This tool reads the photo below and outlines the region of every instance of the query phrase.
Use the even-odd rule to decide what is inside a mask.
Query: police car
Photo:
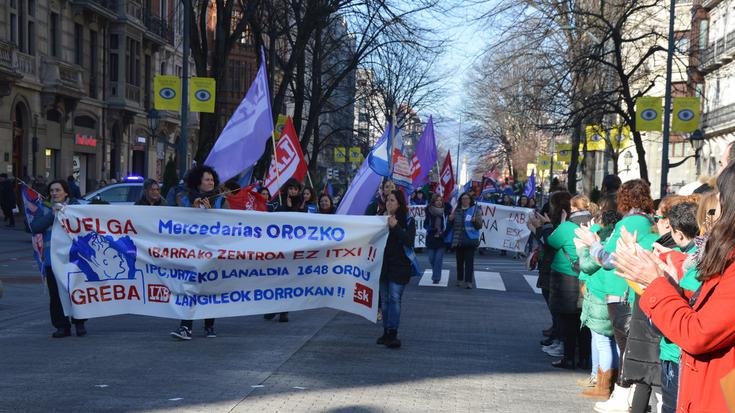
[[[143,177],[131,176],[124,179],[122,183],[111,184],[83,196],[79,201],[82,204],[88,204],[97,199],[113,204],[132,205],[141,198],[143,189]]]

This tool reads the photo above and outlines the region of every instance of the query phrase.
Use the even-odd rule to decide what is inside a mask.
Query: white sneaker
[[[563,344],[561,341],[555,340],[550,345],[541,347],[542,351],[546,352],[551,350],[555,350],[559,348],[563,348]]]
[[[594,407],[594,411],[601,413],[629,413],[631,410],[628,402],[629,396],[633,393],[632,388],[623,388],[616,384],[615,383],[614,389],[610,397],[607,401],[597,402]]]
[[[661,413],[662,411],[662,393],[654,393],[656,400],[655,412],[657,413]]]
[[[554,357],[561,357],[565,354],[564,353],[563,343],[559,342],[556,343],[549,346],[542,347],[542,351],[546,353],[548,355]]]

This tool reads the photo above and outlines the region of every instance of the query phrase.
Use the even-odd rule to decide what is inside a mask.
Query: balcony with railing
[[[168,25],[167,21],[157,16],[145,15],[144,20],[144,24],[147,30],[145,33],[146,37],[162,45],[166,43],[173,44],[173,30]]]
[[[8,42],[0,41],[0,72],[5,78],[18,79],[27,77],[31,80],[37,80],[38,74],[38,57],[30,55],[20,52],[15,44]]]
[[[735,103],[733,103],[728,105],[722,106],[710,111],[703,113],[702,118],[702,123],[706,136],[709,136],[713,134],[718,134],[730,130],[735,130]]]
[[[117,14],[116,11],[118,0],[72,0],[71,3],[73,7],[85,9],[89,10],[96,14],[101,15],[111,20],[115,18]]]
[[[141,105],[141,90],[140,86],[133,85],[126,82],[125,87],[125,98],[130,104],[135,105]]]
[[[14,44],[8,42],[0,41],[0,73],[9,74],[14,74],[15,68],[13,63],[14,55],[16,48]]]
[[[735,30],[722,37],[717,39],[705,49],[700,52],[700,70],[704,72],[710,72],[733,60],[735,57]]]
[[[83,74],[81,67],[58,60],[52,58],[44,57],[40,75],[42,84],[44,89],[61,95],[78,98],[86,94],[82,76]]]

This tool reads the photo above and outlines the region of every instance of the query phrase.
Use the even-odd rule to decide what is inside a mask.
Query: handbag
[[[573,261],[569,254],[568,254],[564,248],[565,247],[562,247],[562,251],[567,259],[570,263],[572,267],[572,269],[578,276],[581,271],[578,261]]]
[[[536,269],[538,265],[538,261],[540,256],[540,246],[537,246],[528,257],[526,261],[526,268],[530,271],[532,271]]]

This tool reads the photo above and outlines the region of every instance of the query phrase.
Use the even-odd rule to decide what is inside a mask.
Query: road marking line
[[[506,288],[501,276],[500,273],[494,272],[479,271],[475,271],[474,275],[475,277],[475,284],[478,289],[489,289],[493,290],[506,291]]]
[[[536,294],[541,294],[542,292],[540,288],[536,287],[537,283],[538,277],[537,275],[524,275],[525,280]]]
[[[428,269],[423,271],[424,272],[419,282],[419,286],[440,287],[447,287],[448,285],[450,271],[446,269],[442,269],[440,282],[437,284],[433,284],[432,279],[432,270]]]

